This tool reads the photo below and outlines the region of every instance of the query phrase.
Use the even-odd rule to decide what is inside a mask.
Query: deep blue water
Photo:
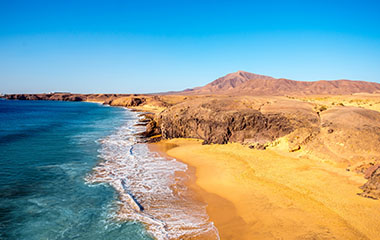
[[[112,218],[112,214],[115,210],[114,201],[117,195],[113,188],[103,184],[89,185],[85,183],[84,178],[99,161],[98,152],[100,145],[97,141],[111,134],[127,120],[133,117],[129,112],[122,108],[108,107],[93,103],[38,101],[12,101],[0,100],[0,239],[26,239],[30,240],[39,239],[103,239],[151,239],[141,224],[133,222],[118,223]]]

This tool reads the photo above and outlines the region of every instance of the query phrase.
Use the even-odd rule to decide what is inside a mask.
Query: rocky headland
[[[78,94],[62,93],[40,94],[10,94],[2,97],[11,100],[39,100],[99,102],[113,106],[121,106],[140,111],[144,117],[140,124],[146,125],[146,130],[142,135],[152,142],[163,139],[182,138],[193,138],[202,140],[204,144],[240,143],[250,148],[262,150],[271,149],[281,154],[327,161],[362,175],[367,174],[368,183],[362,186],[363,191],[362,196],[380,199],[379,170],[374,170],[369,174],[370,169],[380,163],[380,94],[380,84],[345,80],[336,81],[302,82],[275,78],[239,71],[218,79],[206,86],[172,94]]]

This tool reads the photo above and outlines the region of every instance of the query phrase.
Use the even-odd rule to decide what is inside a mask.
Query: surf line
[[[129,197],[132,206],[135,210],[140,212],[144,211],[144,207],[140,204],[136,198],[129,189],[126,184],[126,180],[125,179],[121,179],[121,184],[125,192]]]
[[[134,146],[132,145],[129,151],[132,156],[133,154],[133,152],[132,151]]]
[[[127,186],[126,181],[126,179],[121,179],[120,181],[123,188],[128,197],[130,204],[130,205],[136,212],[139,215],[148,222],[157,226],[160,226],[160,231],[162,235],[163,235],[165,239],[169,239],[168,232],[167,234],[168,227],[166,223],[162,221],[155,218],[149,214],[144,213],[144,207],[140,204],[136,198],[132,193]]]

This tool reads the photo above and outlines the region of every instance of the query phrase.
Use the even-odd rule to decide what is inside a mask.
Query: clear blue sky
[[[345,1],[324,0],[274,1],[270,0],[252,1],[200,1],[196,0],[172,1],[104,1],[90,0],[34,1],[0,0],[0,92],[6,93],[64,91],[89,93],[98,92],[133,93],[154,92],[183,89],[203,85],[225,74],[239,70],[298,80],[348,79],[380,82],[380,2],[363,0]]]

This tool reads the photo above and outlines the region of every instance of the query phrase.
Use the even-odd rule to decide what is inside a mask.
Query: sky
[[[201,1],[195,0],[159,1],[137,0],[111,1],[89,0],[39,1],[0,0],[0,93],[38,93],[54,91],[66,91],[78,93],[149,93],[184,89],[204,85],[226,74],[240,70],[281,78],[307,81],[341,79],[362,80],[380,83],[380,1],[358,0],[340,0],[234,1]]]

